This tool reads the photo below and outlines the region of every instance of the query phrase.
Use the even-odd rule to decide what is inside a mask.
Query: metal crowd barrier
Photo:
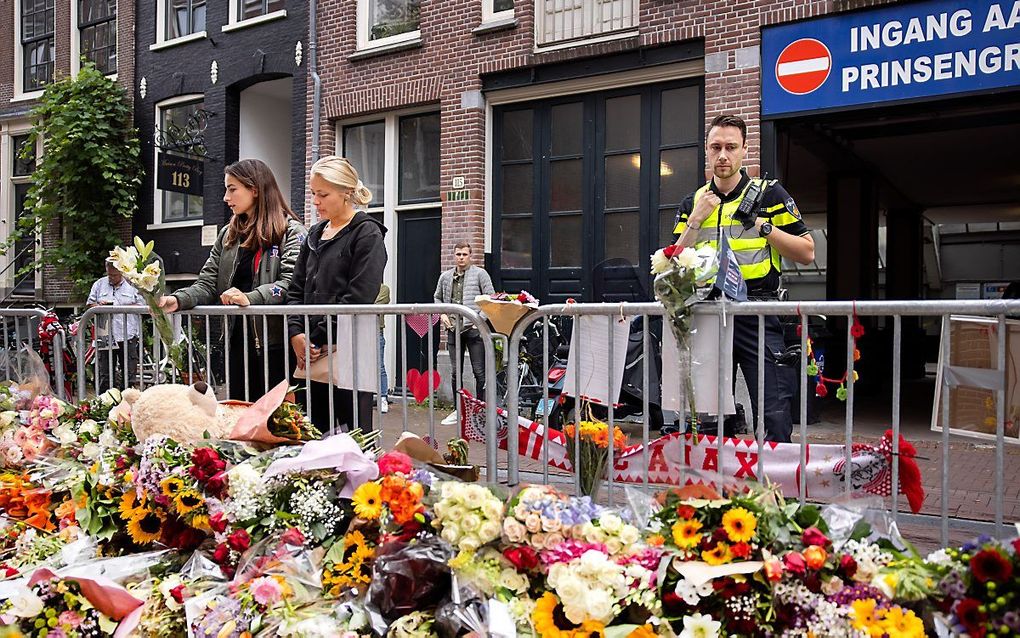
[[[21,381],[31,372],[26,367],[28,362],[23,354],[27,351],[38,353],[39,337],[38,332],[39,326],[46,314],[43,309],[3,308],[0,312],[0,321],[2,321],[2,344],[3,348],[0,352],[0,373],[4,376],[0,380]],[[59,398],[67,398],[64,387],[65,373],[63,362],[64,336],[62,332],[57,332],[53,337],[50,355],[43,363],[49,367],[49,382]]]
[[[88,388],[85,357],[78,357],[78,397],[83,398],[106,389],[97,387],[103,363],[113,377],[116,358],[122,363],[118,376],[122,387],[144,387],[161,382],[189,382],[198,371],[214,388],[230,387],[230,356],[243,356],[245,370],[249,369],[250,357],[256,356],[253,348],[243,347],[243,353],[230,353],[231,333],[230,317],[254,318],[261,323],[261,335],[269,335],[269,317],[282,317],[282,337],[285,368],[290,371],[292,354],[287,329],[287,319],[303,316],[306,335],[311,317],[328,317],[326,352],[329,381],[332,386],[334,349],[349,345],[339,343],[337,320],[341,317],[373,317],[372,335],[359,335],[359,321],[351,321],[350,361],[358,361],[359,349],[368,347],[379,359],[378,321],[381,317],[394,316],[399,319],[398,332],[407,336],[407,316],[447,314],[459,326],[468,321],[478,328],[485,346],[486,370],[495,370],[496,363],[491,331],[485,321],[466,306],[451,304],[398,304],[393,305],[306,305],[202,306],[172,314],[180,317],[182,338],[186,344],[187,371],[171,370],[167,377],[160,376],[164,349],[147,308],[140,306],[96,306],[87,310],[81,317],[77,339],[79,352],[85,353],[94,324],[106,322],[121,323],[126,335],[131,317],[139,317],[137,343],[130,346],[123,340],[117,348],[98,351],[92,365],[95,381]],[[494,437],[489,437],[486,449],[486,462],[490,480],[495,474],[497,443]],[[496,387],[489,383],[486,389],[487,423],[495,423]],[[212,357],[213,346],[218,342],[223,344],[223,378],[218,378]],[[437,346],[430,321],[428,335],[428,375],[431,379],[436,360],[431,354]],[[435,441],[435,395],[430,384],[429,401],[429,436]],[[382,397],[378,375],[374,383],[376,419],[381,422]],[[403,425],[406,431],[408,423],[408,390],[406,382],[402,382]],[[310,417],[325,406],[314,405],[311,399],[311,385],[305,383],[305,397]],[[404,346],[399,352],[398,358],[402,381],[407,378],[407,354]],[[352,392],[353,428],[359,428],[358,392]],[[242,343],[250,345],[253,341],[248,321],[241,321]],[[263,348],[262,363],[264,380],[268,381],[270,364],[267,350]],[[329,423],[334,424],[337,410],[331,392],[328,401]],[[356,364],[352,369],[352,387],[362,388]],[[245,396],[228,398],[252,400],[246,377]],[[455,382],[459,388],[463,382],[457,374]],[[311,353],[306,341],[305,358]],[[136,363],[129,363],[133,355],[137,355]],[[459,328],[455,339],[461,340]]]
[[[720,321],[732,320],[733,316],[756,316],[758,320],[758,405],[755,437],[758,448],[758,476],[762,475],[763,459],[760,453],[764,444],[764,386],[765,316],[799,316],[801,352],[799,370],[800,396],[800,463],[805,468],[808,437],[808,346],[808,316],[841,317],[846,318],[846,397],[845,420],[846,468],[850,469],[854,428],[854,337],[851,333],[853,317],[891,317],[893,332],[891,357],[892,383],[891,429],[893,434],[892,495],[891,513],[894,521],[939,526],[942,545],[947,546],[950,528],[993,533],[1001,537],[1006,533],[1003,523],[1005,420],[1005,382],[997,391],[995,458],[994,523],[949,517],[948,505],[951,486],[949,455],[950,434],[948,381],[943,374],[941,395],[942,419],[941,509],[938,517],[900,512],[899,478],[899,440],[901,421],[901,387],[902,317],[937,317],[942,319],[942,361],[950,362],[950,315],[993,317],[998,321],[997,371],[1005,380],[1006,316],[1020,316],[1020,300],[1008,301],[860,301],[702,303],[695,306],[695,314],[717,315]],[[548,346],[550,319],[554,317],[619,316],[629,318],[643,316],[643,402],[644,486],[648,486],[649,400],[648,390],[650,350],[649,317],[664,315],[663,305],[657,303],[543,305],[518,323],[510,336],[508,351],[508,386],[514,389],[518,383],[520,347],[523,335],[537,322],[542,322],[543,344],[542,381],[548,377],[550,366]],[[513,485],[520,481],[518,438],[510,435],[507,439],[508,482]],[[507,403],[509,423],[515,424],[519,415],[519,396],[511,391]],[[544,464],[541,479],[549,483],[548,444],[546,437],[542,453]],[[725,370],[720,365],[718,381],[718,406],[723,406]],[[801,471],[798,490],[801,503],[805,500],[806,475]],[[610,346],[605,369],[608,380],[614,367],[613,350]],[[609,471],[606,481],[610,503],[614,497],[613,471]],[[581,396],[580,376],[575,369],[574,397]],[[731,355],[720,340],[718,353],[720,362]],[[611,404],[607,406],[610,432],[615,425],[614,410]],[[723,434],[724,416],[716,414],[718,433]],[[548,410],[543,410],[542,425],[545,431],[549,430]],[[546,404],[549,397],[547,384],[543,384],[542,404]],[[609,457],[613,457],[613,437],[609,436]],[[720,457],[723,449],[723,436],[717,438]],[[579,485],[579,474],[574,472],[574,484]],[[495,430],[490,430],[487,437],[492,440]],[[851,482],[846,481],[848,491],[852,489]]]

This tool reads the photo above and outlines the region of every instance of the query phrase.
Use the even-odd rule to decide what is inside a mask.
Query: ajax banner
[[[981,91],[1020,85],[1020,0],[957,0],[912,3],[765,28],[762,37],[762,117],[801,112]]]

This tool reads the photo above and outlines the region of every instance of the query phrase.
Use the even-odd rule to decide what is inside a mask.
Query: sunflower
[[[680,520],[673,524],[671,530],[674,543],[681,549],[693,549],[701,542],[702,536],[699,531],[702,527],[702,523],[697,520]]]
[[[133,542],[139,545],[144,545],[159,539],[161,535],[163,525],[165,518],[161,513],[143,509],[135,514],[130,520],[127,527],[130,536]]]
[[[205,532],[210,532],[211,528],[209,524],[210,518],[208,514],[196,514],[190,518],[189,523],[190,526]]]
[[[201,495],[197,491],[190,489],[184,489],[177,492],[173,500],[174,507],[181,516],[186,515],[204,505],[204,500]]]
[[[125,520],[129,520],[135,516],[138,512],[146,511],[138,501],[135,489],[130,489],[123,494],[120,500],[119,509],[120,516]]]
[[[184,481],[177,477],[172,476],[166,478],[161,481],[160,486],[162,493],[167,497],[173,499],[184,487]]]
[[[893,606],[887,610],[881,624],[887,635],[894,636],[899,636],[912,638],[925,636],[923,622],[912,610],[905,610],[898,606]]]
[[[531,616],[538,638],[592,638],[596,636],[604,638],[606,629],[602,623],[595,621],[585,621],[580,625],[576,625],[567,620],[560,606],[558,598],[552,592],[546,592],[537,602]]]
[[[368,520],[375,520],[379,518],[381,511],[382,505],[380,497],[381,487],[378,483],[372,482],[367,482],[358,487],[355,491],[352,498],[355,511],[358,517]]]
[[[732,554],[730,553],[729,546],[724,543],[719,542],[713,549],[702,552],[701,556],[704,561],[710,565],[715,566],[721,565],[732,561]]]
[[[737,507],[728,511],[723,515],[722,524],[731,542],[748,542],[754,537],[757,524],[757,521],[754,515],[746,509]]]

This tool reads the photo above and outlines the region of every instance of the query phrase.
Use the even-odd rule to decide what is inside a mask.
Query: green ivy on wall
[[[41,145],[43,151],[26,198],[26,210],[3,248],[8,251],[20,240],[33,240],[53,224],[59,224],[63,240],[36,251],[34,262],[24,267],[21,274],[45,265],[52,265],[67,272],[78,296],[85,296],[94,280],[104,273],[104,261],[110,249],[123,242],[117,231],[122,219],[131,219],[136,211],[141,176],[138,133],[131,125],[132,110],[125,90],[88,63],[84,63],[76,78],[66,78],[49,85],[32,113],[36,120],[27,150]]]

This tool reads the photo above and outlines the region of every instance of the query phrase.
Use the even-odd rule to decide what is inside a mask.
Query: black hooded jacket
[[[373,304],[379,292],[387,259],[383,238],[387,228],[363,211],[358,211],[346,227],[331,239],[323,240],[322,235],[329,221],[323,221],[312,227],[300,250],[287,296],[287,303],[311,305],[332,304]],[[308,339],[312,345],[321,347],[327,344],[327,330],[324,316],[309,316]],[[305,332],[304,316],[290,316],[288,323],[288,332],[291,337]]]

